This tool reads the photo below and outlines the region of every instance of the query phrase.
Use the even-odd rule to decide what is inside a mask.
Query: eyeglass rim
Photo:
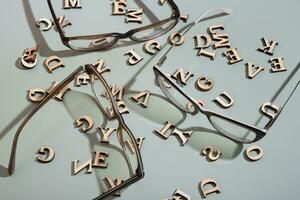
[[[94,73],[99,79],[103,84],[106,89],[112,104],[112,107],[116,115],[115,116],[119,123],[119,126],[127,132],[130,138],[133,142],[133,145],[136,153],[138,164],[136,171],[134,176],[127,180],[131,181],[125,181],[117,187],[107,191],[100,195],[101,198],[95,197],[100,200],[103,196],[107,196],[114,193],[136,181],[144,177],[144,170],[142,160],[138,146],[135,138],[133,134],[126,124],[122,116],[119,112],[114,101],[110,90],[106,81],[93,65],[87,65],[85,66],[80,66],[75,70],[61,82],[40,102],[35,106],[23,120],[15,133],[12,145],[11,150],[8,167],[8,171],[9,175],[13,174],[15,169],[16,155],[18,140],[21,133],[26,124],[27,124],[35,113],[41,108],[51,99],[62,89],[73,80],[74,80],[77,75],[81,73],[85,70],[88,73]]]
[[[121,184],[103,193],[99,196],[94,199],[97,200],[103,199],[115,193],[132,184],[136,182],[144,177],[144,171],[143,164],[141,156],[140,151],[137,144],[136,139],[131,131],[126,124],[123,117],[122,116],[118,110],[114,100],[113,101],[113,96],[107,83],[103,77],[97,70],[93,65],[87,65],[86,68],[88,68],[87,71],[92,70],[92,71],[100,80],[103,84],[105,88],[108,92],[108,95],[112,103],[112,107],[117,117],[116,117],[119,122],[119,125],[121,125],[121,128],[125,130],[128,134],[133,143],[135,150],[137,158],[138,164],[138,166],[136,170],[135,175],[121,183]]]
[[[47,0],[49,9],[53,19],[53,21],[56,26],[60,36],[62,43],[69,48],[73,50],[82,51],[91,51],[107,49],[111,47],[120,39],[129,38],[132,40],[139,42],[147,41],[161,36],[169,31],[178,23],[180,16],[180,12],[178,7],[173,0],[166,0],[166,1],[170,6],[172,10],[172,13],[170,17],[166,19],[160,21],[143,27],[133,29],[128,31],[124,33],[118,33],[116,32],[100,34],[93,35],[71,36],[66,36],[59,23],[53,7],[52,4],[52,0]],[[86,39],[98,39],[101,37],[112,37],[116,38],[114,42],[107,46],[102,48],[77,48],[73,47],[68,43],[73,40]],[[133,39],[131,36],[136,33],[142,31],[146,30],[150,28],[158,26],[162,23],[165,23],[174,19],[176,20],[173,26],[165,32],[163,32],[157,36],[156,37],[152,37],[146,40],[140,40],[138,41]]]
[[[156,80],[157,79],[161,76],[165,79],[167,79],[170,84],[179,92],[193,104],[194,108],[195,108],[193,112],[190,112],[190,114],[195,114],[199,112],[200,112],[206,115],[208,119],[212,126],[226,137],[237,142],[246,144],[255,142],[259,140],[265,136],[268,129],[262,129],[248,124],[240,121],[231,117],[214,112],[204,108],[203,106],[198,103],[195,99],[190,96],[179,87],[166,73],[161,70],[159,66],[156,65],[152,67],[155,75]],[[231,135],[230,136],[217,128],[214,125],[210,120],[210,116],[214,116],[222,118],[237,125],[241,126],[248,129],[252,131],[256,134],[256,136],[253,140],[249,141],[241,140],[236,138]],[[165,93],[164,89],[159,85],[159,86],[164,94],[172,101],[172,104],[174,102],[173,98],[168,95],[168,93]],[[175,106],[182,110],[182,108],[175,104]],[[188,111],[184,110],[183,111],[187,112]]]

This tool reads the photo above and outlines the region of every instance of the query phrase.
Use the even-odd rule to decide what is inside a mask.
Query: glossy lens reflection
[[[221,156],[220,157],[221,159],[230,160],[234,158],[239,155],[243,148],[242,144],[229,139],[220,134],[217,130],[213,129],[209,129],[201,127],[193,127],[193,128],[188,129],[193,131],[192,135],[189,139],[187,143],[188,147],[189,146],[193,149],[198,153],[203,151],[206,147],[210,146],[217,150],[221,152]]]
[[[130,37],[134,40],[139,41],[146,41],[152,39],[153,39],[162,35],[170,30],[175,26],[176,22],[176,20],[174,19],[172,20],[171,20],[163,22],[159,25],[154,27],[150,27],[147,29],[135,33]]]
[[[101,37],[103,38],[93,39],[95,40],[89,39],[81,39],[71,40],[69,41],[69,45],[72,49],[77,50],[87,50],[85,51],[92,50],[98,50],[108,48],[115,44],[117,40],[115,37]]]
[[[88,95],[83,92],[78,92],[73,90],[66,94],[64,100],[64,104],[74,120],[79,116],[86,115],[91,115],[94,121],[94,127],[89,131],[83,134],[79,129],[75,130],[75,134],[78,134],[85,138],[87,147],[89,154],[78,158],[78,165],[82,164],[85,160],[91,159],[92,165],[92,171],[89,180],[94,185],[90,186],[98,191],[93,193],[93,198],[100,196],[129,179],[135,176],[138,164],[135,147],[133,145],[133,140],[125,129],[120,125],[118,120],[108,120],[102,110],[102,106],[107,113],[108,109],[111,103],[106,94],[106,89],[103,83],[98,79],[90,78],[92,87],[86,86],[81,86],[81,89],[90,94]],[[84,170],[73,177],[76,182],[84,176]],[[93,97],[94,93],[97,99]],[[119,195],[117,193],[112,195]]]
[[[178,124],[182,122],[185,118],[186,116],[185,112],[183,112],[175,106],[164,96],[152,93],[151,94],[147,103],[147,108],[146,108],[139,103],[144,99],[140,99],[139,102],[134,101],[131,97],[136,95],[140,93],[137,91],[132,91],[130,92],[126,92],[124,95],[124,101],[125,103],[128,107],[130,111],[134,112],[140,116],[146,119],[158,124],[163,124],[167,118],[169,120],[174,124]]]
[[[104,85],[96,76],[92,75],[90,76],[91,84],[91,88],[94,96],[97,102],[101,109],[105,112],[107,116],[111,116],[114,114],[111,108],[111,103],[107,93],[107,91]]]
[[[118,128],[111,124],[110,127],[114,127],[116,130],[112,134],[109,139],[109,143],[103,143],[99,142],[93,144],[93,152],[104,152],[109,155],[106,160],[107,162],[107,168],[99,168],[94,171],[97,178],[100,184],[100,190],[99,195],[103,194],[103,193],[108,191],[121,184],[125,181],[131,178],[136,176],[136,170],[138,167],[138,161],[136,151],[134,146],[133,141],[128,134],[124,129],[120,128],[118,133]],[[118,196],[118,193],[116,193],[112,196]]]
[[[228,120],[217,116],[210,116],[209,119],[212,125],[219,131],[230,138],[231,138],[237,141],[248,143],[253,141],[256,137],[256,133],[253,131],[249,129],[231,122],[231,121]]]
[[[165,78],[160,75],[157,76],[157,80],[158,82],[160,87],[164,93],[177,107],[186,112],[191,113],[193,112],[195,108],[192,106],[189,107],[192,109],[191,111],[188,106],[190,104],[194,104],[182,94],[173,86],[169,80]]]

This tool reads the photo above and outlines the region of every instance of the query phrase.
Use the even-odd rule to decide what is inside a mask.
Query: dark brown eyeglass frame
[[[59,23],[51,2],[53,0],[47,0],[48,4],[54,23],[56,26],[60,36],[62,43],[69,48],[74,50],[81,51],[91,51],[107,49],[113,46],[120,39],[130,38],[132,40],[138,42],[142,42],[150,40],[158,37],[166,33],[172,29],[178,22],[180,17],[180,12],[177,6],[173,0],[166,0],[166,1],[171,8],[172,9],[172,13],[170,17],[166,19],[160,21],[146,26],[130,30],[130,31],[123,33],[119,33],[115,32],[102,34],[91,35],[77,36],[66,36],[62,28]],[[75,40],[95,40],[103,38],[107,38],[109,37],[116,38],[113,42],[108,45],[89,47],[91,48],[82,48],[74,47],[70,45],[70,41]],[[159,27],[164,24],[169,22],[173,20],[175,20],[173,24],[165,30],[160,33],[146,39],[138,39],[132,36],[136,33],[157,27]]]
[[[72,81],[74,80],[76,76],[83,72],[87,73],[91,76],[92,74],[91,80],[96,76],[102,84],[103,84],[108,95],[107,95],[110,101],[114,119],[117,119],[119,124],[117,131],[118,136],[122,141],[123,135],[122,137],[123,131],[126,131],[132,141],[133,146],[135,150],[135,153],[137,157],[138,166],[135,172],[134,176],[126,180],[119,185],[105,192],[101,195],[93,199],[98,200],[103,199],[118,192],[141,179],[144,177],[144,172],[142,160],[138,146],[136,140],[134,136],[126,124],[124,120],[117,107],[110,89],[107,83],[100,73],[97,70],[95,66],[88,64],[90,65],[81,66],[79,67],[67,77],[50,92],[42,101],[38,103],[24,119],[18,128],[15,134],[12,145],[8,167],[8,172],[10,176],[14,173],[16,156],[17,146],[19,137],[23,129],[27,123],[33,116],[40,109],[62,89]],[[109,118],[110,118],[104,110],[103,112],[103,108],[97,99],[101,111]],[[124,144],[122,142],[121,146],[124,148]]]

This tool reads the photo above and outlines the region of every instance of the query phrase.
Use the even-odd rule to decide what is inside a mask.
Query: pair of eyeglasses
[[[172,29],[178,22],[180,17],[180,12],[177,6],[173,0],[166,0],[172,11],[172,15],[168,18],[150,25],[145,26],[140,28],[133,29],[125,33],[115,33],[117,32],[101,34],[93,35],[71,36],[66,36],[58,20],[57,16],[55,12],[52,4],[52,0],[47,0],[51,14],[53,18],[54,23],[56,26],[63,44],[71,49],[79,51],[91,51],[107,49],[111,47],[115,44],[121,39],[129,38],[134,41],[138,42],[142,42],[150,40],[158,37],[166,33]]]
[[[209,110],[204,107],[203,103],[197,101],[192,97],[185,92],[179,85],[172,80],[169,74],[163,72],[161,68],[164,62],[167,58],[167,55],[175,45],[170,46],[166,52],[159,60],[159,61],[153,68],[156,79],[162,91],[169,100],[177,107],[181,110],[187,113],[194,115],[200,112],[206,116],[213,127],[224,136],[234,141],[241,143],[251,143],[255,142],[259,140],[265,136],[267,131],[271,126],[277,118],[283,107],[281,109],[271,121],[262,129],[248,124],[222,114],[217,113]],[[189,25],[186,29],[182,31],[182,35],[186,34],[191,28],[200,22],[205,18],[208,18],[211,14],[215,15],[222,14],[230,14],[231,10],[224,8],[216,8],[214,9],[210,9],[204,13],[197,19]]]
[[[119,111],[109,87],[102,75],[98,72],[96,66],[95,66],[89,64],[84,66],[80,66],[53,89],[50,93],[46,95],[44,99],[37,104],[21,123],[14,136],[10,156],[8,168],[8,173],[12,175],[15,169],[16,155],[19,138],[25,127],[32,129],[29,132],[36,130],[31,128],[33,120],[34,123],[37,117],[33,117],[43,107],[64,88],[73,81],[79,75],[86,72],[90,78],[91,92],[94,96],[93,102],[98,106],[93,106],[93,112],[97,112],[104,116],[107,119],[115,122],[116,136],[109,144],[105,144],[94,147],[99,150],[111,150],[110,156],[114,156],[121,153],[125,164],[121,165],[121,159],[114,157],[113,160],[115,165],[109,164],[108,165],[107,169],[97,169],[97,172],[103,177],[105,173],[109,173],[109,176],[122,176],[123,180],[121,183],[105,191],[99,196],[93,199],[98,200],[103,199],[120,191],[144,177],[144,173],[142,161],[139,149],[135,138],[131,131],[125,123],[123,118]],[[84,114],[86,114],[84,109],[90,105],[78,103],[78,98],[71,97],[68,98],[75,102],[76,106],[84,110]],[[100,95],[104,93],[108,94],[104,98]],[[70,91],[64,95],[64,101],[67,94],[73,92]],[[98,142],[97,141],[93,141],[94,144]],[[124,167],[126,165],[128,169]],[[100,172],[106,172],[103,174]]]

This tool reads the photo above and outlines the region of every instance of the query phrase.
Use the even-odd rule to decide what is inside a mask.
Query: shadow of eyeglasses
[[[97,102],[94,97],[86,93],[80,91],[72,90],[65,94],[62,102],[70,117],[74,121],[79,117],[84,115],[88,115],[92,117],[94,124],[93,128],[85,133],[81,133],[78,129],[78,133],[86,137],[89,142],[90,152],[91,156],[95,150],[103,151],[103,149],[109,149],[112,151],[108,151],[121,155],[124,160],[126,160],[128,169],[128,173],[132,176],[134,175],[134,171],[131,166],[130,162],[127,158],[123,149],[113,145],[109,143],[103,143],[99,142],[99,137],[97,137],[97,127],[106,127],[108,121],[105,115],[104,115],[99,107]],[[105,176],[102,176],[101,171],[96,171],[97,181],[100,188],[100,192],[106,191],[104,180]],[[114,156],[110,154],[110,161]],[[112,196],[107,199],[113,199],[116,198]],[[118,162],[115,158],[113,162]]]
[[[87,115],[93,118],[94,124],[93,128],[87,131],[85,135],[95,135],[97,132],[96,128],[99,127],[106,127],[107,123],[107,119],[105,115],[104,115],[99,107],[97,102],[94,97],[86,93],[79,91],[74,90],[70,90],[65,94],[62,102],[68,113],[74,121],[79,117],[86,115]]]
[[[137,80],[136,80],[140,73],[148,66],[150,62],[158,56],[158,54],[155,54],[143,65],[125,85],[125,92],[123,100],[130,110],[142,117],[146,120],[153,122],[161,126],[166,120],[171,121],[176,127],[183,123],[186,119],[187,113],[177,108],[169,99],[164,96],[159,94],[151,93],[148,103],[148,107],[146,109],[142,107],[137,103],[130,98],[142,91],[131,90],[132,86]],[[210,129],[202,127],[192,127],[185,129],[180,130],[192,130],[193,132],[192,136],[188,139],[187,145],[198,152],[201,152],[206,146],[211,145],[213,146],[222,152],[221,159],[232,159],[239,155],[243,148],[243,144],[239,144],[220,135],[217,131]],[[190,28],[194,23],[189,23],[179,30],[181,32]],[[202,20],[214,19],[212,18],[224,16],[224,14],[220,14],[208,17]],[[161,51],[169,44],[168,43],[162,44]],[[154,78],[154,85],[158,85]]]
[[[293,78],[297,73],[300,68],[300,62],[298,62],[298,64],[296,66],[291,72],[288,76],[284,81],[283,83],[275,93],[270,99],[269,102],[274,102],[281,93],[287,86]],[[255,123],[256,126],[260,123],[264,116],[262,114],[257,120]],[[285,105],[288,101],[290,97],[286,100],[286,101],[284,105],[282,106],[286,106]],[[296,82],[299,82],[300,80],[296,80]],[[291,94],[291,96],[293,92],[291,91],[292,92]],[[296,85],[296,84],[297,83],[293,84]],[[283,107],[282,108],[283,110]]]
[[[193,131],[193,133],[186,144],[194,150],[200,152],[209,145],[213,147],[222,152],[221,158],[226,160],[235,158],[243,149],[243,145],[239,143],[233,141],[219,134],[219,132],[214,129],[212,129],[201,127],[196,127],[182,128],[182,123],[187,119],[187,114],[183,112],[173,105],[166,97],[156,94],[151,94],[151,100],[149,100],[147,109],[143,108],[135,102],[131,101],[130,97],[134,95],[140,93],[131,90],[129,94],[127,91],[127,95],[124,95],[124,100],[126,104],[131,111],[135,113],[156,124],[163,124],[167,120],[173,123],[176,127],[180,127],[180,130],[187,131]]]
[[[136,80],[136,78],[141,72],[157,55],[157,54],[150,58],[140,69],[125,86],[126,94],[124,100],[128,107],[134,112],[145,118],[150,121],[157,123],[160,122],[159,124],[163,124],[167,119],[177,125],[181,124],[186,118],[186,114],[180,110],[177,112],[175,107],[168,106],[169,111],[165,110],[167,104],[173,104],[169,100],[162,96],[158,94],[151,94],[155,99],[155,103],[150,107],[146,110],[139,107],[136,102],[130,101],[130,97],[134,95],[140,93],[130,89]],[[231,159],[237,156],[241,152],[243,145],[235,143],[237,142],[229,141],[234,143],[228,146],[234,147],[230,151],[224,149],[225,154],[223,154],[223,158],[227,159]],[[286,86],[299,69],[300,65],[300,61],[298,64],[288,76],[284,82],[271,99],[271,102],[275,100]],[[202,144],[198,142],[207,140],[213,143],[213,140],[204,137],[194,136],[195,140],[191,139],[190,146],[195,149],[199,151],[203,147],[204,149],[204,145],[200,145],[201,147],[200,149],[198,144]],[[188,30],[194,24],[190,23],[183,27],[180,31]],[[203,127],[196,127],[194,131],[197,132],[201,131],[199,132],[203,132]],[[224,16],[222,15],[208,17],[202,20],[211,19],[217,17]],[[261,114],[256,123],[256,125],[262,120],[263,116]],[[162,50],[166,47],[167,43],[165,43],[160,50]],[[215,144],[221,149],[223,149],[219,144]],[[177,118],[173,116],[177,113]],[[224,139],[224,141],[228,141],[230,139]],[[157,112],[152,114],[151,111]],[[220,139],[216,138],[216,142]],[[158,85],[157,84],[154,80],[154,84]],[[209,130],[208,133],[212,133]],[[197,133],[192,135],[198,135]],[[168,119],[173,119],[173,121]],[[172,115],[165,115],[170,114]]]
[[[234,141],[224,137],[219,134],[218,131],[206,128],[200,127],[189,127],[191,128],[183,129],[183,131],[193,131],[193,133],[187,142],[187,145],[193,149],[198,152],[203,156],[201,153],[203,149],[205,149],[208,145],[221,152],[221,154],[220,159],[229,160],[233,159],[239,155],[243,149],[243,145]]]
[[[170,119],[173,115],[161,115],[163,114],[176,112],[179,118],[173,119],[175,121],[171,121],[176,125],[178,125],[182,123],[186,117],[186,113],[180,110],[172,104],[172,102],[163,96],[159,94],[155,94],[151,93],[151,99],[154,99],[155,103],[151,103],[151,100],[149,100],[150,106],[146,109],[141,110],[134,102],[130,100],[130,97],[135,94],[138,94],[138,92],[131,89],[132,85],[136,82],[136,78],[140,75],[143,70],[148,66],[150,62],[158,56],[158,54],[154,54],[149,60],[147,60],[144,64],[132,77],[124,86],[125,89],[124,102],[128,104],[126,105],[141,116],[151,121],[162,124],[165,119]],[[180,32],[184,32],[189,30],[196,22],[190,22],[177,31]],[[200,21],[204,21],[220,17],[227,15],[226,13],[220,13],[222,14],[217,14],[206,17]],[[168,45],[167,41],[166,43],[162,45],[160,51],[161,51]],[[155,79],[154,80],[154,85],[159,86]],[[157,105],[162,105],[158,108]],[[164,110],[166,112],[160,112]],[[150,113],[153,111],[155,113]]]

